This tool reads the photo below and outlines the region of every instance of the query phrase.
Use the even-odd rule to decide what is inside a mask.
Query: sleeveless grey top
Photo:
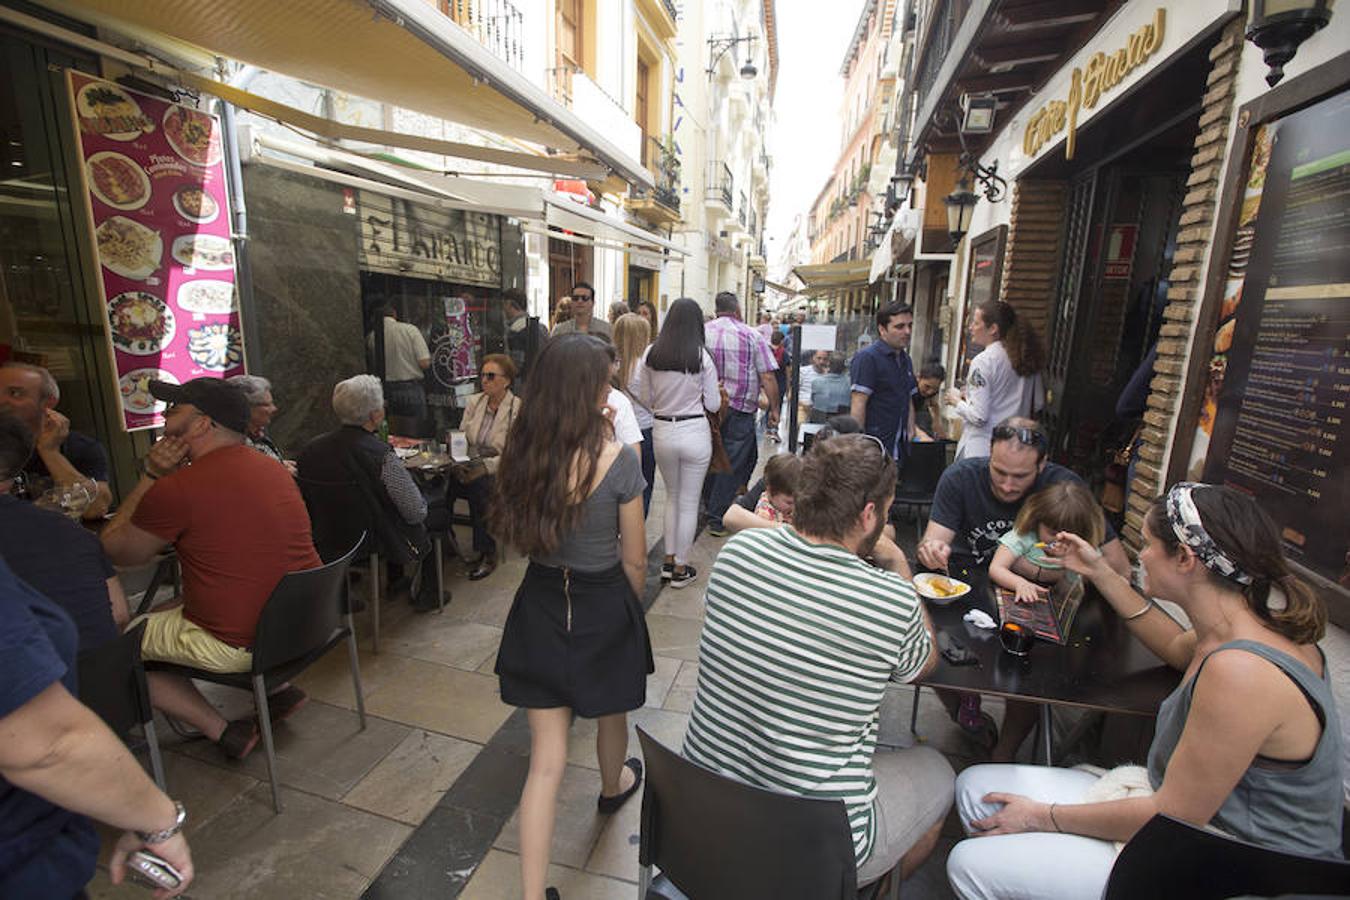
[[[1251,765],[1215,815],[1212,824],[1238,838],[1278,850],[1325,857],[1341,858],[1342,788],[1341,726],[1324,664],[1324,676],[1320,679],[1298,659],[1256,641],[1238,640],[1222,644],[1215,652],[1236,648],[1258,655],[1280,668],[1305,694],[1322,724],[1322,734],[1311,757],[1301,764],[1276,763],[1273,767]],[[1160,706],[1154,739],[1148,755],[1148,775],[1155,791],[1161,785],[1166,767],[1180,739],[1190,709],[1195,682],[1203,669],[1204,661],[1194,677],[1177,688]]]

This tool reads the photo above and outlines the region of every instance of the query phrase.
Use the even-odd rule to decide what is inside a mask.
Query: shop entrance
[[[624,299],[632,306],[644,301],[649,301],[655,303],[656,295],[655,289],[656,273],[651,270],[635,265],[630,264],[628,268],[627,291]]]

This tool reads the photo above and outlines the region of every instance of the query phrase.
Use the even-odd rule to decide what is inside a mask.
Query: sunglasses
[[[1048,440],[1044,433],[1037,429],[1025,427],[997,426],[992,431],[992,437],[994,441],[999,441],[1015,439],[1027,446],[1038,448],[1045,448],[1048,444]]]
[[[889,458],[889,454],[883,442],[876,436],[864,433],[858,433],[857,436],[867,440],[875,444],[880,451],[883,457]]]
[[[505,378],[504,374],[492,372],[483,372],[480,376],[483,381],[491,381],[500,378]]]
[[[574,294],[572,297],[573,302],[591,303],[594,297],[586,295],[578,295]]]

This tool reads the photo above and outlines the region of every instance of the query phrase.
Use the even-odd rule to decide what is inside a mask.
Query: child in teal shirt
[[[1017,602],[1033,602],[1048,595],[1050,588],[1062,580],[1080,578],[1074,573],[1064,571],[1060,563],[1048,551],[1060,531],[1076,534],[1094,546],[1101,544],[1104,530],[1103,511],[1088,490],[1080,483],[1064,481],[1053,484],[1030,496],[1022,506],[1011,530],[1002,536],[989,568],[989,575],[994,584],[1014,593]]]

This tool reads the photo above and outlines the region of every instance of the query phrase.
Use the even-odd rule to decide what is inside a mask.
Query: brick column
[[[1184,385],[1190,339],[1202,294],[1204,257],[1212,238],[1221,171],[1226,157],[1229,126],[1233,112],[1238,65],[1243,43],[1243,22],[1239,16],[1227,28],[1210,54],[1212,66],[1207,83],[1183,206],[1164,319],[1157,345],[1158,355],[1144,419],[1139,458],[1127,503],[1124,539],[1129,548],[1138,549],[1144,512],[1165,487],[1166,451],[1174,431],[1182,394],[1188,388],[1198,391],[1203,385]],[[1202,335],[1196,339],[1197,352],[1208,352],[1209,343]]]
[[[1059,270],[1067,185],[1062,181],[1021,179],[1014,183],[1008,236],[1005,253],[999,296],[1031,324],[1044,339],[1048,340],[1048,324]]]

